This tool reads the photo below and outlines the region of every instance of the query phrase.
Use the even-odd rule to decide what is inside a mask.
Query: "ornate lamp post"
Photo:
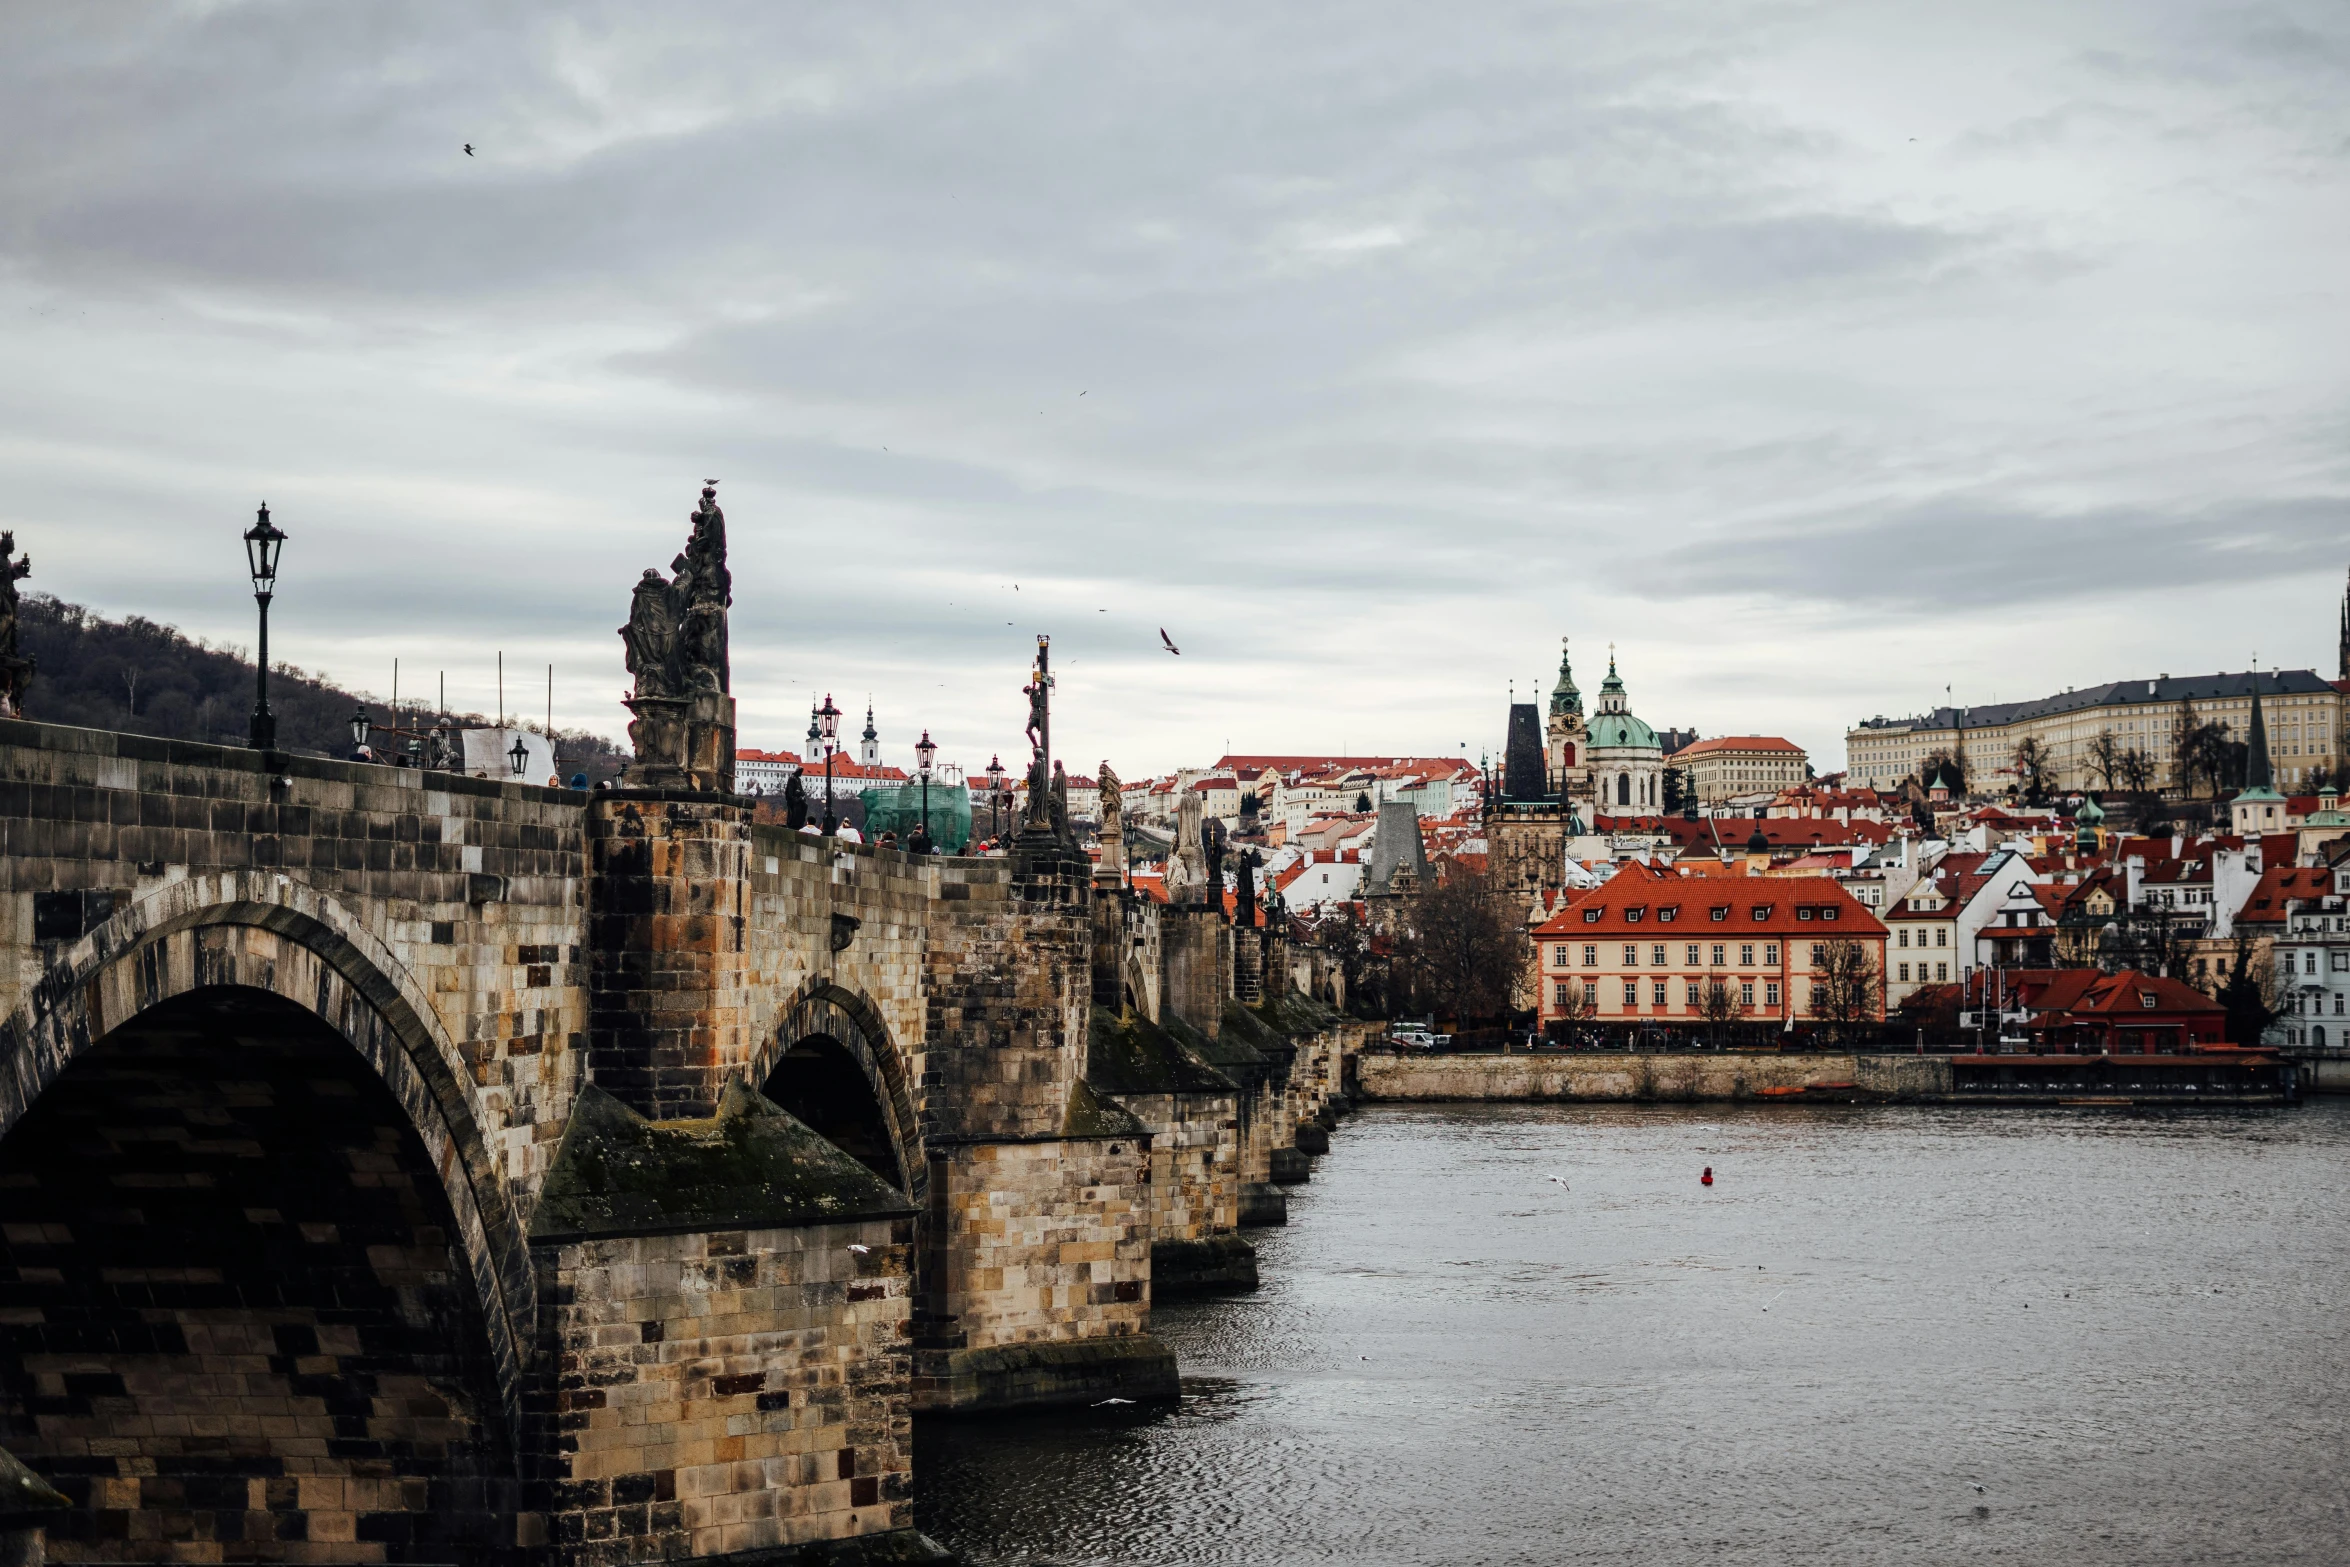
[[[354,749],[352,759],[356,761],[369,760],[368,745],[373,725],[366,705],[360,704],[349,721]]]
[[[825,811],[822,824],[823,836],[833,836],[836,832],[839,821],[834,808],[833,772],[839,721],[841,715],[828,692],[817,714],[820,730],[820,739],[825,755]]]
[[[1002,831],[1002,814],[1004,791],[1005,770],[1000,761],[1000,756],[991,755],[991,760],[986,772],[990,787],[992,834],[1000,846]]]
[[[266,502],[260,506],[256,523],[242,535],[248,556],[249,573],[259,611],[259,628],[255,708],[252,716],[249,739],[250,749],[275,750],[275,721],[268,704],[267,683],[269,666],[267,620],[280,553],[287,535],[272,524]]]
[[[931,838],[928,821],[928,790],[937,748],[930,738],[925,727],[916,746],[919,776],[921,781],[921,834],[922,852],[927,853],[931,851]]]
[[[512,775],[517,778],[522,777],[529,760],[529,749],[518,733],[511,748],[507,753]]]

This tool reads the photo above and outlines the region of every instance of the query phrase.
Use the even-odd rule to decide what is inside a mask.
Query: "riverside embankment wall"
[[[1932,1097],[1953,1091],[1949,1060],[1940,1056],[1708,1052],[1665,1054],[1362,1055],[1355,1066],[1359,1097],[1372,1102],[1483,1101],[1687,1101],[1755,1099],[1767,1088],[1822,1089],[1848,1087],[1870,1097]]]

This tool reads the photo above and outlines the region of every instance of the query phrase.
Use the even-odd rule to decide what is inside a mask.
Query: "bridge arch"
[[[861,993],[820,976],[807,982],[778,1012],[776,1024],[764,1034],[751,1065],[750,1084],[919,1202],[927,1184],[910,1067],[876,1006]]]
[[[279,875],[246,873],[180,880],[137,900],[60,952],[10,1015],[0,1036],[0,1141],[19,1125],[58,1078],[116,1031],[167,1005],[198,992],[255,991],[300,1008],[351,1048],[389,1095],[418,1141],[456,1226],[456,1239],[480,1313],[507,1431],[519,1424],[523,1367],[535,1326],[535,1277],[524,1236],[475,1119],[462,1058],[423,993],[395,956],[336,902]]]

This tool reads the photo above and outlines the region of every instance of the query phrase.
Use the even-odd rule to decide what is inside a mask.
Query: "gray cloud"
[[[573,721],[616,726],[617,622],[634,571],[667,559],[698,478],[721,475],[736,543],[745,703],[775,726],[817,689],[855,690],[982,751],[1017,739],[1016,671],[1037,628],[1067,646],[1078,746],[1152,767],[1235,743],[1428,745],[1492,728],[1502,682],[1544,669],[1562,629],[1638,651],[1659,719],[1787,729],[1829,754],[1844,715],[1900,703],[1854,680],[1855,636],[1895,622],[1999,665],[2006,615],[2064,601],[2040,651],[2053,682],[2115,677],[2112,624],[2192,578],[2213,601],[2167,623],[2179,668],[2291,595],[2316,658],[2349,489],[2339,287],[2350,27],[2333,7],[2068,2],[1939,17],[1855,6],[1205,7],[1143,13],[494,6],[11,8],[0,77],[0,505],[61,593],[234,638],[245,624],[229,539],[265,493],[298,533],[283,629],[294,658],[343,673],[390,661],[559,663]],[[1154,652],[1159,622],[1181,621],[1182,661]],[[1722,672],[1771,668],[1767,698]]]

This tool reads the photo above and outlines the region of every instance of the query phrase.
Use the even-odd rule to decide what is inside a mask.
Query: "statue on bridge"
[[[1105,759],[1098,766],[1100,856],[1095,873],[1096,887],[1121,888],[1127,884],[1123,823],[1122,781]]]
[[[16,583],[30,573],[30,554],[17,559],[13,532],[0,532],[0,717],[23,717],[23,697],[35,670],[35,662],[19,655],[19,596]]]
[[[634,686],[626,704],[635,717],[629,727],[636,760],[635,778],[645,787],[733,792],[735,718],[730,689],[728,614],[731,604],[731,574],[727,564],[725,523],[712,479],[704,484],[685,551],[673,558],[671,580],[648,567],[633,590],[628,624],[618,630]]]
[[[1253,927],[1256,922],[1257,900],[1256,880],[1263,863],[1260,854],[1252,847],[1240,853],[1235,863],[1235,878],[1236,894],[1235,923],[1244,928]]]

